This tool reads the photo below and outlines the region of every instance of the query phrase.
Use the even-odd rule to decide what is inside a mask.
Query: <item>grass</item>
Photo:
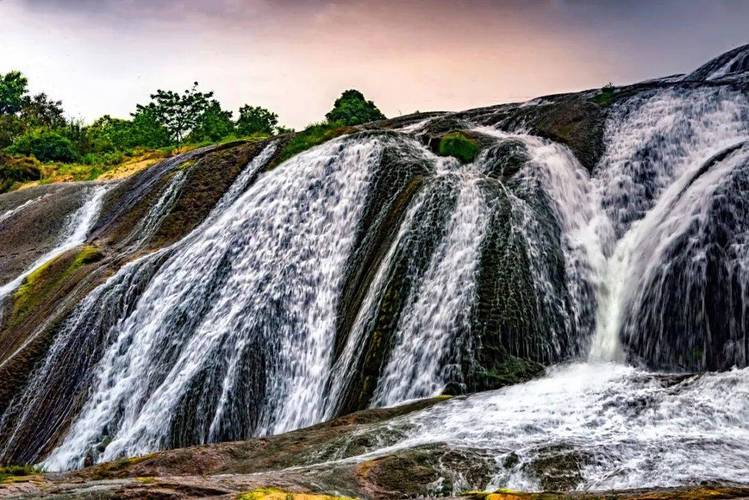
[[[354,500],[349,497],[330,496],[330,495],[310,493],[298,493],[288,492],[275,488],[260,488],[237,495],[237,500]]]
[[[0,467],[0,483],[20,482],[29,480],[29,479],[42,473],[42,470],[30,465],[11,465],[9,466]]]
[[[46,263],[29,274],[14,295],[12,314],[10,324],[15,326],[21,322],[44,301],[47,297],[61,286],[69,276],[85,265],[100,260],[102,255],[98,248],[92,245],[84,245],[67,265],[62,261],[66,258],[65,254]]]
[[[279,164],[300,153],[353,130],[351,127],[344,126],[339,123],[330,123],[324,122],[311,125],[302,131],[294,135],[284,147],[279,154],[276,164]]]
[[[477,155],[479,150],[477,142],[463,133],[458,131],[446,133],[441,139],[438,148],[438,154],[441,156],[451,156],[456,158],[463,163],[469,163],[473,161]]]
[[[600,90],[598,94],[594,96],[592,100],[597,104],[603,107],[607,107],[612,103],[614,99],[615,89],[613,84],[609,83]]]

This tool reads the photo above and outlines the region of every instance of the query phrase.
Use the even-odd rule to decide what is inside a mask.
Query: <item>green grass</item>
[[[462,132],[457,131],[447,133],[441,138],[438,149],[439,156],[451,156],[456,158],[463,163],[469,163],[473,161],[479,152],[479,148],[477,142]]]
[[[592,100],[597,104],[603,107],[607,107],[612,103],[614,99],[615,89],[613,85],[609,83],[602,88],[597,95],[594,96]]]
[[[298,154],[348,132],[353,130],[349,127],[343,126],[338,123],[320,123],[311,125],[304,130],[294,135],[288,143],[283,148],[278,157],[277,163],[281,163]]]
[[[12,465],[0,467],[0,483],[11,482],[19,481],[19,477],[22,480],[42,473],[42,470],[30,465]]]
[[[65,264],[61,260],[67,257],[64,255],[45,263],[28,275],[24,281],[14,294],[14,298],[10,325],[16,325],[23,321],[32,312],[48,297],[53,293],[76,271],[85,265],[95,262],[101,259],[103,255],[97,247],[90,245],[84,245],[68,264],[61,268],[59,264]]]

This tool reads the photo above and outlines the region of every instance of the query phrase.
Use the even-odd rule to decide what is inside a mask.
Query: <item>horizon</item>
[[[102,115],[126,117],[158,89],[183,90],[197,80],[203,90],[212,90],[225,108],[235,112],[243,104],[263,106],[279,114],[279,123],[296,128],[321,120],[344,89],[358,88],[389,117],[421,111],[453,111],[531,99],[539,96],[600,87],[609,82],[620,85],[693,70],[715,56],[749,41],[744,31],[749,19],[749,2],[669,1],[646,5],[630,2],[546,1],[529,2],[380,2],[373,6],[363,2],[222,0],[209,7],[196,0],[175,1],[0,0],[0,27],[6,41],[0,47],[0,73],[18,69],[28,77],[31,90],[61,100],[68,116],[90,122]]]

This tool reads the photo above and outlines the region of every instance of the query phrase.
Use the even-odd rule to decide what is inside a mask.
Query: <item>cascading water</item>
[[[483,133],[522,140],[535,160],[523,175],[537,176],[554,203],[565,238],[567,279],[590,286],[595,307],[586,311],[578,302],[576,314],[594,314],[589,362],[551,368],[540,380],[455,400],[386,425],[406,429],[406,436],[390,446],[362,455],[358,460],[430,444],[445,443],[456,449],[477,450],[496,459],[495,475],[489,484],[471,486],[485,488],[544,489],[544,463],[567,464],[551,474],[562,474],[564,483],[582,489],[608,489],[689,484],[694,481],[746,481],[749,458],[749,367],[718,374],[677,375],[652,372],[623,365],[625,351],[636,339],[631,332],[632,318],[648,317],[648,310],[666,303],[660,295],[646,295],[649,283],[662,284],[669,264],[683,253],[694,256],[686,278],[699,287],[704,277],[704,240],[713,234],[709,229],[714,201],[738,195],[724,191],[736,179],[744,179],[749,161],[749,103],[745,97],[720,87],[690,91],[665,90],[625,101],[614,108],[609,117],[605,155],[591,177],[558,146],[530,137],[481,129]],[[730,268],[746,269],[749,260],[742,232],[724,255]],[[679,314],[672,318],[658,317],[661,326],[679,320]],[[745,364],[734,343],[728,353]],[[657,349],[676,350],[679,346],[660,344]],[[695,335],[705,324],[692,323]],[[736,278],[746,284],[746,272]],[[679,241],[678,254],[671,248]]]
[[[741,481],[749,455],[749,368],[699,376],[646,371],[642,366],[683,371],[745,366],[749,351],[749,229],[744,222],[749,213],[749,100],[734,88],[713,83],[701,86],[671,77],[619,99],[607,108],[603,155],[593,170],[585,170],[570,148],[520,130],[497,130],[509,106],[453,118],[439,115],[390,132],[366,131],[326,143],[265,172],[276,145],[254,158],[204,222],[181,241],[129,263],[82,301],[61,327],[47,355],[0,421],[0,457],[38,462],[54,471],[158,449],[280,433],[369,406],[383,406],[449,391],[482,391],[538,375],[542,367],[565,361],[575,363],[552,367],[538,380],[450,401],[386,425],[403,425],[384,449],[372,449],[356,460],[426,444],[447,443],[451,448],[477,450],[496,461],[489,487],[546,488],[539,464],[558,459],[569,466],[567,484],[586,489],[680,484],[693,480]],[[129,252],[144,248],[184,189],[186,175],[174,160],[157,167],[137,193],[126,193],[123,214],[167,174],[171,177],[144,218],[124,241]],[[483,123],[465,132],[481,145],[481,154],[470,164],[436,156],[416,139],[434,146],[432,132],[456,124]],[[742,54],[705,73],[717,80],[745,65]],[[538,113],[549,102],[538,100],[517,109]]]
[[[199,230],[165,262],[151,280],[131,312],[116,325],[109,345],[98,364],[91,394],[64,441],[44,463],[52,469],[80,465],[90,445],[110,437],[101,459],[141,452],[174,443],[173,436],[188,432],[192,441],[210,441],[280,431],[315,422],[333,337],[335,302],[343,264],[371,172],[383,148],[382,140],[370,139],[344,147],[338,140],[294,159],[262,177],[219,216]],[[183,415],[179,407],[188,402],[194,409]],[[247,405],[255,406],[257,411],[248,416]],[[178,421],[192,415],[197,421]]]
[[[163,221],[176,201],[187,177],[185,170],[177,170],[173,175],[168,185],[154,205],[145,216],[132,231],[130,235],[124,240],[124,244],[128,246],[129,251],[134,251],[141,247],[156,232]]]
[[[103,197],[108,190],[108,186],[99,186],[89,189],[86,200],[80,208],[70,216],[65,229],[57,245],[39,258],[14,279],[0,287],[0,305],[6,297],[18,288],[26,277],[30,275],[34,270],[58,256],[84,242],[87,235],[95,221],[101,206]],[[15,213],[28,205],[24,204],[18,207]],[[13,213],[7,213],[2,217],[7,218],[11,217]],[[29,200],[28,204],[37,200]]]
[[[441,244],[432,257],[430,264],[419,286],[412,289],[405,312],[398,325],[396,343],[389,361],[382,374],[372,402],[377,405],[388,405],[411,399],[430,396],[443,389],[446,381],[441,372],[449,370],[450,366],[443,363],[445,351],[453,347],[450,340],[455,337],[455,330],[466,329],[467,312],[473,302],[475,279],[479,258],[479,247],[486,222],[486,204],[479,186],[481,179],[477,172],[463,171],[457,174],[459,189],[456,205]]]
[[[48,195],[42,195],[35,198],[32,198],[26,201],[14,208],[7,210],[0,215],[0,224],[11,219],[16,215],[22,212],[31,205],[41,200]]]

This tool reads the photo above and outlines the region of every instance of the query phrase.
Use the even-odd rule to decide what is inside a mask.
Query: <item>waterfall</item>
[[[375,446],[355,460],[366,460],[412,448],[429,449],[428,445],[447,445],[456,450],[472,450],[483,456],[491,457],[492,477],[487,483],[469,484],[474,488],[489,491],[504,488],[526,491],[549,489],[542,481],[545,474],[561,477],[569,489],[592,490],[662,487],[692,484],[697,480],[711,482],[741,482],[746,480],[746,465],[749,461],[749,369],[689,376],[651,373],[621,364],[578,363],[551,368],[545,377],[523,384],[455,399],[383,425],[404,430],[404,435],[385,447]]]
[[[715,439],[716,461],[731,481],[740,474],[727,460],[749,456],[745,399],[746,369],[697,377],[648,372],[642,366],[683,372],[746,366],[749,352],[749,102],[746,95],[719,84],[698,87],[675,80],[619,97],[607,107],[602,157],[587,171],[569,147],[525,130],[499,130],[494,112],[428,118],[393,131],[363,131],[327,142],[269,169],[277,144],[270,144],[246,166],[205,220],[180,241],[138,258],[185,190],[190,172],[176,167],[191,155],[171,159],[142,174],[107,216],[113,221],[148,196],[151,206],[120,245],[131,260],[89,294],[56,329],[52,345],[0,419],[0,459],[38,462],[55,471],[155,450],[277,434],[370,406],[385,406],[443,393],[484,391],[539,375],[533,382],[459,399],[407,418],[403,439],[371,455],[432,442],[482,450],[498,459],[492,486],[540,488],[533,466],[555,447],[586,457],[578,472],[582,486],[627,487],[628,476],[647,482],[637,452],[656,458],[659,482],[674,464],[657,446],[671,447],[684,463],[692,450],[711,450],[703,434],[713,422],[729,429]],[[96,187],[71,219],[58,246],[0,291],[0,298],[11,293],[34,269],[85,240],[96,218],[106,187]],[[435,156],[433,131],[457,123],[481,148],[471,163]],[[690,475],[713,478],[704,462],[684,466],[674,474],[676,484]],[[727,396],[738,421],[712,401],[698,397],[701,389],[716,400]],[[532,114],[548,104],[538,101],[522,108]],[[512,448],[518,464],[502,466]],[[739,436],[733,453],[728,435]]]
[[[20,286],[24,279],[41,266],[84,242],[89,231],[96,221],[101,205],[103,197],[110,186],[97,186],[88,189],[86,200],[78,210],[70,215],[59,241],[56,246],[40,257],[14,279],[0,287],[0,303]],[[22,208],[25,204],[17,209]]]
[[[179,170],[173,174],[168,185],[156,202],[146,215],[136,226],[124,241],[123,244],[128,246],[128,251],[134,251],[138,249],[147,242],[150,237],[154,235],[160,226],[164,219],[169,213],[176,201],[187,177],[185,170]]]
[[[337,140],[298,156],[261,177],[220,214],[196,230],[160,267],[127,315],[107,334],[111,341],[96,366],[91,393],[61,445],[44,461],[52,470],[81,465],[89,448],[96,443],[106,443],[99,460],[136,454],[181,442],[205,442],[287,430],[319,421],[323,410],[322,387],[326,379],[334,334],[336,300],[355,225],[361,211],[369,179],[381,155],[385,139],[369,138],[357,141]],[[183,404],[190,404],[190,410],[179,410]]]
[[[432,257],[429,266],[418,287],[414,287],[407,301],[406,312],[401,318],[397,330],[394,349],[380,379],[373,401],[375,405],[389,405],[414,398],[430,396],[442,390],[446,381],[442,372],[449,370],[450,366],[444,364],[445,351],[454,347],[450,341],[456,336],[456,330],[467,330],[467,312],[473,303],[475,279],[479,258],[479,247],[486,222],[486,204],[479,185],[481,178],[477,171],[464,170],[456,174],[459,189],[456,205],[441,244]]]
[[[46,194],[27,200],[16,207],[6,211],[0,214],[0,223],[4,222],[10,219],[31,205],[32,205],[50,195]]]
[[[596,229],[607,257],[602,269],[598,294],[597,328],[590,354],[592,360],[622,360],[621,336],[634,302],[641,301],[643,288],[652,275],[670,262],[663,253],[667,245],[686,230],[690,221],[700,217],[718,180],[738,165],[728,161],[695,181],[695,176],[710,158],[749,139],[749,103],[744,96],[721,88],[708,88],[689,92],[666,90],[630,100],[615,108],[606,130],[606,152],[598,168],[598,174],[594,181],[600,206],[598,210],[609,219]]]

